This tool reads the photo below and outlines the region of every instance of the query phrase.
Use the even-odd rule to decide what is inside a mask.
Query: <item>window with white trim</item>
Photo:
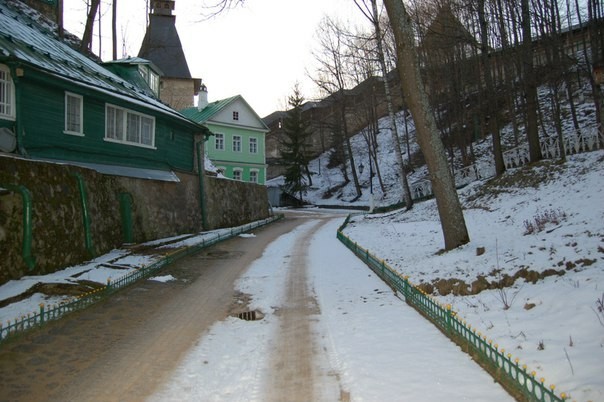
[[[242,179],[242,170],[237,168],[236,167],[233,171],[233,179],[241,181]]]
[[[258,183],[258,171],[256,170],[251,170],[250,173],[249,177],[249,181],[252,183]]]
[[[239,119],[239,112],[237,111],[233,111],[232,116],[233,114],[233,120],[238,121]]]
[[[257,138],[252,138],[249,138],[249,153],[254,154],[256,154],[258,151]]]
[[[237,135],[234,135],[233,138],[233,151],[236,152],[241,152],[241,136]]]
[[[150,147],[154,147],[155,122],[155,118],[150,116],[112,105],[106,104],[106,111],[105,140],[120,142],[128,144]]]
[[[64,132],[68,134],[83,135],[83,97],[72,93],[66,92],[65,95],[65,125]]]
[[[224,149],[224,134],[220,133],[216,133],[215,136],[215,149],[218,150],[223,151]]]
[[[0,117],[5,118],[14,119],[15,115],[15,100],[14,96],[15,92],[14,88],[14,84],[11,77],[10,71],[8,67],[4,65],[0,65]]]

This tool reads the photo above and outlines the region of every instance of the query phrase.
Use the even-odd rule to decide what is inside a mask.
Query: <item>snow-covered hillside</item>
[[[409,212],[398,211],[380,215],[358,215],[344,231],[349,237],[409,277],[443,303],[452,305],[454,310],[469,323],[542,377],[577,401],[604,400],[604,248],[604,150],[573,156],[563,165],[550,161],[508,172],[502,178],[489,182],[478,182],[459,191],[471,240],[470,244],[442,254],[444,243],[434,200],[419,203]]]
[[[330,155],[334,150],[329,150],[310,162],[309,168],[312,173],[312,184],[303,200],[314,205],[370,206],[370,174],[367,142],[362,131],[350,138],[356,167],[363,164],[364,168],[359,178],[363,194],[357,199],[350,166],[346,166],[350,182],[345,183],[339,167],[328,168]],[[382,191],[376,174],[373,179],[373,193],[376,207],[393,205],[402,201],[402,194],[399,183],[396,159],[388,116],[379,120],[378,149],[379,166],[385,191]],[[490,177],[494,172],[492,153],[492,143],[490,135],[484,133],[484,139],[473,144],[473,150],[476,156],[475,164],[481,169],[482,177]],[[415,138],[415,128],[411,116],[407,113],[407,125],[405,129],[405,113],[399,112],[396,117],[398,131],[405,161],[407,161],[406,137],[408,132],[410,148],[409,153],[413,156],[420,151]],[[591,100],[582,96],[584,103],[575,105],[579,129],[584,133],[596,130],[595,107]],[[540,131],[541,137],[556,137],[547,87],[540,87],[539,94],[544,126]],[[569,104],[563,104],[561,108],[563,132],[567,135],[575,135],[575,130],[572,122]],[[411,164],[412,171],[408,176],[408,182],[412,184],[428,178],[427,167]],[[513,147],[515,143],[512,123],[503,127],[501,135],[504,151]],[[462,168],[458,150],[456,148],[454,164],[456,169]],[[283,184],[283,178],[279,177],[268,181],[274,184]],[[519,142],[526,142],[523,132],[519,132]],[[583,87],[580,91],[587,91]]]

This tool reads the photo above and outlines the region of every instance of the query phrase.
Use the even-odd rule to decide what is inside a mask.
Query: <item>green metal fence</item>
[[[362,260],[383,280],[390,286],[403,295],[407,303],[417,310],[464,350],[469,353],[498,381],[515,397],[522,400],[545,402],[555,402],[568,400],[569,396],[564,393],[556,395],[554,385],[546,386],[544,378],[537,378],[535,371],[529,371],[526,365],[521,365],[518,358],[513,359],[512,355],[501,348],[495,343],[456,315],[449,305],[444,306],[420,289],[412,284],[407,277],[394,270],[383,260],[378,258],[343,234],[343,230],[349,222],[350,215],[338,230],[336,237]]]
[[[50,321],[58,319],[72,312],[83,309],[114,293],[119,290],[140,280],[154,275],[162,268],[184,257],[198,252],[205,248],[238,235],[263,226],[280,219],[284,216],[275,214],[275,216],[231,229],[227,232],[223,233],[192,246],[180,249],[168,254],[160,260],[131,272],[115,280],[109,280],[106,285],[95,290],[49,308],[41,303],[38,311],[8,322],[4,325],[0,324],[0,343],[9,338],[45,324]]]

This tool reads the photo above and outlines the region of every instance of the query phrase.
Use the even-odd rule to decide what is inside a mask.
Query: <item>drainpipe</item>
[[[120,206],[120,213],[122,221],[123,241],[128,244],[133,243],[132,218],[132,210],[133,198],[131,194],[126,192],[122,192],[119,194]]]
[[[23,205],[23,228],[22,251],[22,257],[30,272],[33,270],[36,264],[35,257],[31,255],[32,237],[32,209],[31,194],[25,186],[20,185],[0,184],[0,187],[5,188],[11,191],[20,193]]]
[[[202,148],[203,143],[201,141],[197,143],[197,150],[198,168],[199,180],[200,202],[201,213],[202,223],[202,229],[205,230],[207,223],[207,214],[205,196],[204,180],[205,172],[205,168],[203,155]]]
[[[77,179],[80,196],[82,211],[83,222],[85,234],[85,245],[88,252],[91,257],[95,257],[95,253],[90,228],[90,219],[87,202],[87,197],[85,185],[84,180],[80,173],[71,173]]]

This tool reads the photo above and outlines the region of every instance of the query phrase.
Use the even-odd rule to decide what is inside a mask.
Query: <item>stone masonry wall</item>
[[[208,212],[207,215],[207,227],[210,229],[238,226],[250,222],[267,218],[269,214],[268,192],[265,186],[251,183],[225,179],[220,179],[213,177],[206,177],[205,184],[206,203]]]
[[[120,195],[126,193],[131,200],[131,218],[132,240],[136,243],[183,234],[194,233],[209,229],[239,225],[268,217],[268,202],[266,188],[258,185],[208,177],[205,179],[207,199],[206,207],[208,220],[205,228],[202,227],[199,179],[197,174],[177,173],[181,182],[175,183],[104,175],[89,169],[62,164],[38,162],[0,155],[0,190],[0,214],[0,285],[12,279],[17,279],[24,275],[36,275],[48,273],[82,263],[119,247],[125,242],[120,207]],[[32,236],[31,253],[35,260],[35,266],[30,271],[22,256],[23,242],[23,198],[19,192],[5,190],[9,185],[20,185],[26,187],[31,195],[32,217]],[[90,228],[91,247],[87,247],[79,178],[84,185]]]

